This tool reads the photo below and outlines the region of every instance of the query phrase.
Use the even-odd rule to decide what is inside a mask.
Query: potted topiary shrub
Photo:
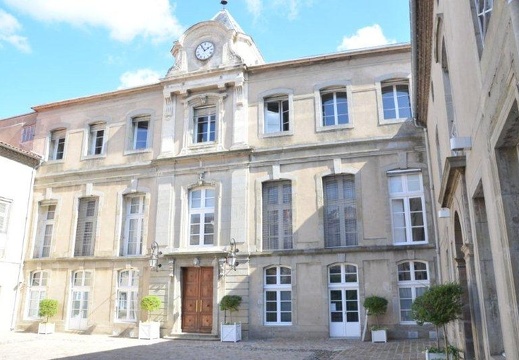
[[[449,344],[446,329],[447,324],[460,318],[462,311],[462,289],[460,285],[455,283],[444,284],[432,286],[413,302],[412,307],[412,316],[419,325],[426,323],[430,323],[435,326],[438,334],[438,330],[442,328],[444,336],[444,343],[442,348],[440,345],[439,335],[437,337],[437,347],[426,349],[426,359],[459,359],[459,350]]]
[[[232,313],[238,311],[242,301],[242,297],[238,295],[225,295],[220,302],[220,308],[224,313],[224,321],[221,325],[221,341],[229,341],[236,342],[241,340],[241,323],[232,322]],[[227,311],[229,311],[231,320],[227,324]]]
[[[161,307],[161,301],[159,297],[154,295],[147,295],[142,298],[140,303],[141,309],[147,311],[147,317],[146,321],[139,321],[139,339],[156,339],[160,338],[160,321],[150,321],[150,312],[157,310]]]
[[[387,310],[388,300],[382,297],[378,296],[370,296],[365,298],[363,305],[366,308],[368,316],[375,316],[376,325],[372,325],[371,330],[372,342],[387,342],[387,329],[380,326],[379,321],[379,316],[384,314]]]
[[[45,317],[45,320],[39,324],[38,329],[38,334],[50,334],[54,333],[55,329],[55,323],[49,323],[49,318],[50,318],[57,314],[58,306],[58,301],[53,299],[42,299],[39,304],[39,313],[38,313],[40,317]]]

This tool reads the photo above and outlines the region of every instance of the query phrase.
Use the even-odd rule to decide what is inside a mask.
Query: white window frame
[[[216,221],[215,211],[216,207],[216,189],[212,187],[197,187],[189,190],[188,195],[188,246],[213,246],[217,243],[215,227]],[[200,206],[193,207],[193,198],[196,193],[200,193]],[[209,243],[205,243],[205,236],[212,236],[212,241]],[[193,222],[193,217],[198,215],[199,222]],[[206,223],[206,217],[212,215],[212,220]],[[206,203],[212,198],[212,206]],[[208,192],[212,192],[212,197],[208,196]],[[194,231],[198,225],[198,233]],[[194,240],[198,239],[195,244],[194,242]],[[212,227],[212,232],[210,231]]]
[[[286,250],[293,249],[293,232],[292,221],[293,217],[292,200],[292,184],[290,180],[275,180],[262,183],[262,218],[263,222],[262,231],[262,250]],[[269,203],[267,200],[270,189],[277,191],[275,203]],[[271,234],[272,227],[277,228],[277,234]],[[273,212],[277,212],[274,218],[267,216]],[[287,194],[289,198],[287,203],[285,198]],[[272,245],[277,242],[277,246]],[[285,192],[288,188],[288,194]]]
[[[120,256],[137,256],[142,255],[143,243],[144,243],[145,223],[145,211],[146,207],[145,196],[144,194],[133,194],[129,195],[125,195],[123,199],[124,212],[123,227],[120,251]],[[138,242],[130,242],[130,232],[134,232],[138,238]],[[130,228],[132,223],[137,225],[135,229]],[[130,243],[135,243],[135,248],[133,251]],[[133,203],[137,200],[137,204]],[[136,205],[138,209],[134,209]]]
[[[354,127],[353,120],[352,90],[350,81],[334,81],[336,80],[317,84],[314,88],[315,113],[316,125],[316,132],[330,131],[334,131],[342,129],[349,129]],[[334,125],[324,125],[323,107],[322,96],[329,93],[335,93],[337,92],[345,92],[346,94],[348,122],[344,124],[338,124],[337,117],[337,112],[334,113],[335,123]]]
[[[6,233],[8,228],[9,219],[9,215],[11,206],[11,201],[3,198],[0,198],[0,233]]]
[[[140,275],[138,270],[134,269],[127,269],[121,270],[117,273],[117,283],[115,309],[115,320],[118,322],[137,322],[139,310],[138,304],[139,282]],[[123,283],[123,274],[128,273],[127,283]],[[121,316],[123,310],[126,311],[125,315]],[[123,299],[123,294],[127,298]]]
[[[377,97],[377,104],[379,121],[379,125],[387,125],[399,123],[403,122],[408,121],[412,118],[412,81],[410,73],[396,72],[398,73],[393,73],[382,76],[375,79],[375,85]],[[391,85],[403,85],[407,86],[408,95],[409,97],[410,111],[411,117],[400,117],[389,119],[385,119],[384,114],[384,106],[383,101],[382,88]],[[393,97],[393,105],[395,104],[395,100]]]
[[[293,317],[292,283],[293,275],[293,270],[289,267],[280,265],[278,266],[271,266],[264,269],[264,325],[271,326],[287,326],[292,325]],[[276,321],[268,321],[267,317],[268,313],[274,313],[271,311],[267,311],[268,304],[274,302],[276,305]],[[289,276],[281,273],[281,269],[288,269],[290,272],[290,283],[286,284],[282,283],[281,278]],[[275,284],[267,284],[267,277],[272,278],[272,276],[266,274],[270,270],[275,268]],[[282,311],[282,303],[290,303],[290,311]],[[290,321],[282,321],[281,319],[282,315],[288,313],[290,314]],[[289,301],[281,299],[282,293],[287,293],[288,291],[290,299]],[[276,294],[276,299],[273,301],[268,299],[268,293],[272,293]]]
[[[490,20],[492,14],[493,6],[493,0],[474,0],[474,9],[479,29],[479,40],[483,46],[485,38],[488,29],[488,24]]]
[[[79,199],[75,241],[74,248],[74,257],[94,256],[97,231],[97,223],[99,204],[99,197],[84,197]],[[92,208],[91,203],[95,203]]]
[[[63,161],[65,156],[66,134],[66,129],[59,129],[51,131],[50,135],[49,148],[49,152],[48,161]]]
[[[89,125],[88,134],[88,143],[87,156],[97,157],[105,154],[106,133],[107,129],[106,127],[106,123],[94,123]]]
[[[391,171],[387,173],[388,179],[389,206],[391,218],[392,236],[394,245],[416,245],[428,243],[427,218],[422,174],[420,170],[413,169],[406,171]],[[421,202],[422,226],[413,226],[413,216],[411,210],[410,200],[419,198]],[[396,216],[395,201],[401,200],[403,207],[403,213],[404,226],[396,227]],[[413,241],[413,228],[423,228],[424,236],[424,241]],[[419,190],[409,190],[409,176],[418,176]],[[391,179],[400,178],[402,186],[402,191],[391,191]],[[398,229],[404,229],[405,233],[405,241],[397,241],[399,238],[396,233]]]
[[[413,325],[417,322],[413,320],[403,320],[402,316],[402,312],[405,311],[410,313],[412,302],[426,290],[430,285],[430,280],[429,267],[427,261],[403,261],[397,264],[397,281],[399,293],[399,318],[401,324],[408,324]],[[410,275],[408,280],[400,280],[402,273],[406,273],[408,271],[401,271],[401,266],[409,263],[409,271]],[[411,293],[411,297],[402,298],[401,289],[409,289]],[[417,279],[416,273],[425,271],[426,279]],[[425,265],[425,270],[417,270],[415,265],[417,263]],[[409,303],[409,307],[403,307],[402,303],[404,300]]]
[[[150,133],[151,117],[148,115],[143,115],[139,116],[132,117],[132,145],[131,150],[136,151],[143,151],[148,149],[150,145]],[[141,128],[138,126],[141,124],[146,124],[146,138],[144,146],[139,145],[140,140],[139,138],[140,132],[139,134]]]
[[[40,319],[39,312],[39,302],[46,298],[47,288],[49,276],[47,271],[38,270],[30,273],[28,282],[29,286],[27,290],[27,295],[26,310],[25,315],[26,319]]]
[[[197,107],[193,109],[193,138],[192,142],[197,145],[210,144],[215,143],[217,139],[217,109],[215,105],[209,106]],[[199,130],[199,125],[203,120],[202,119],[206,119],[208,130],[209,131],[200,133]],[[198,139],[201,134],[203,137],[202,139]]]
[[[323,198],[323,222],[325,247],[330,248],[358,246],[358,219],[356,199],[356,179],[354,174],[336,174],[334,175],[329,175],[322,178]],[[338,208],[337,215],[339,223],[339,239],[340,245],[331,245],[330,235],[327,234],[330,228],[327,224],[327,220],[329,216],[326,209],[334,207]],[[327,199],[326,182],[336,179],[338,187],[338,199]],[[344,198],[344,189],[345,181],[353,181],[353,197]],[[354,233],[354,239],[353,243],[348,240],[348,235],[352,234],[351,228],[347,226],[346,221],[354,220],[354,225],[355,229]],[[351,208],[354,210],[347,213],[351,216],[353,212],[355,216],[355,219],[350,218],[346,219],[345,211]]]
[[[47,205],[40,205],[38,225],[38,229],[34,246],[33,258],[46,258],[50,256],[50,250],[52,242],[55,224],[56,214],[56,204],[49,204]]]
[[[259,95],[258,104],[258,113],[259,119],[258,123],[259,137],[263,138],[293,135],[294,131],[294,99],[293,90],[284,88],[282,89],[275,89],[264,92]],[[269,102],[278,101],[287,100],[288,108],[288,130],[282,130],[283,121],[280,117],[280,129],[277,131],[267,132],[266,125],[266,117],[267,109],[266,104]]]

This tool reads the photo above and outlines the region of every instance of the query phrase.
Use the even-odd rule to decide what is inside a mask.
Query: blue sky
[[[164,75],[174,62],[169,52],[173,43],[185,29],[198,22],[210,19],[222,8],[218,0],[0,0],[0,119],[31,112],[33,106],[121,89],[155,81]],[[408,0],[228,0],[227,9],[247,34],[253,37],[267,63],[373,46],[410,41]]]

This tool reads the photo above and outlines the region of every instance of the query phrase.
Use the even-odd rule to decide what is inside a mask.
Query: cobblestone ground
[[[423,349],[433,343],[422,340],[406,340],[375,344],[353,340],[332,339],[326,340],[249,340],[236,343],[223,343],[216,341],[171,340],[166,339],[146,340],[113,337],[104,335],[83,335],[63,333],[40,335],[29,333],[9,333],[0,335],[0,359],[14,359],[18,360],[35,359],[41,360],[56,359],[86,360],[91,359],[114,359],[123,360],[146,359],[218,360],[225,359],[268,360],[357,360],[364,359],[405,360],[425,359]]]

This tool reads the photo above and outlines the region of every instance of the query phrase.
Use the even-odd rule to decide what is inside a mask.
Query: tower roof
[[[226,26],[226,28],[234,30],[240,33],[244,33],[243,29],[240,26],[236,21],[226,9],[223,9],[217,13],[211,20],[220,22],[221,23]]]

